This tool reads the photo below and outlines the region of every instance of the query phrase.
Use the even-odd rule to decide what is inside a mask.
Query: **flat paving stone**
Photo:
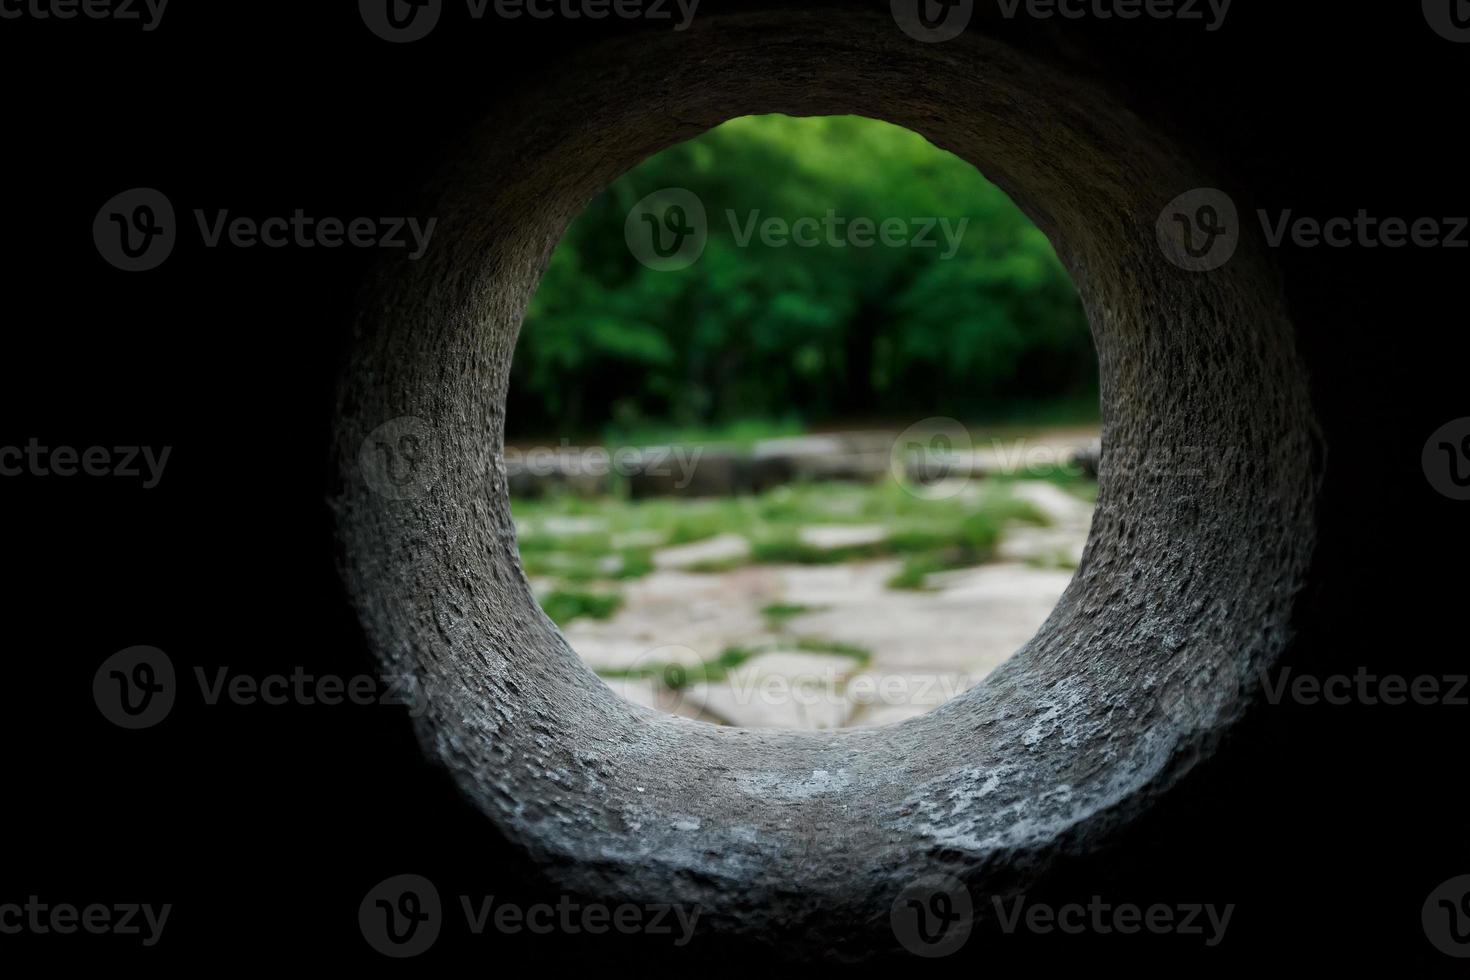
[[[966,675],[943,673],[869,673],[855,677],[848,685],[848,695],[855,708],[848,727],[880,727],[901,722],[928,712],[972,687],[984,679],[983,674]]]
[[[536,531],[555,536],[574,536],[597,533],[606,529],[606,522],[600,518],[588,516],[548,516],[535,526]]]
[[[847,605],[871,596],[879,596],[891,591],[885,583],[902,568],[903,561],[885,559],[834,565],[799,565],[769,566],[777,580],[782,601],[809,606]]]
[[[773,651],[753,658],[716,683],[691,685],[690,700],[701,710],[737,727],[819,730],[843,727],[854,709],[844,692],[848,679],[860,666],[853,658],[803,652]]]
[[[881,525],[824,524],[803,526],[798,532],[798,537],[801,542],[813,547],[825,550],[831,550],[875,544],[884,540],[888,536],[889,530]]]
[[[686,702],[679,692],[670,691],[646,679],[612,677],[602,679],[605,684],[621,697],[631,702],[666,713],[723,724],[721,719],[701,714],[695,706]]]
[[[1085,529],[1091,520],[1092,505],[1050,482],[1026,480],[1013,483],[1010,487],[1012,495],[1034,506],[1048,517],[1054,525],[1075,529],[1080,527]]]
[[[664,532],[654,529],[648,529],[624,532],[612,536],[611,543],[613,548],[644,548],[655,547],[662,543],[664,536]]]
[[[1085,546],[1085,537],[1065,528],[1013,527],[1004,535],[996,552],[997,557],[1009,561],[1056,563],[1060,562],[1074,567],[1080,563]]]
[[[869,716],[902,709],[914,709],[914,714],[928,711],[961,694],[980,681],[984,677],[946,672],[923,671],[919,672],[875,671],[867,668],[849,678],[846,690],[848,697],[865,724],[869,723]]]
[[[821,729],[891,725],[926,712],[978,683],[1033,637],[1071,581],[1070,569],[1036,567],[1035,562],[1064,554],[1075,562],[1085,542],[1092,505],[1042,481],[1022,481],[1012,486],[1053,518],[1049,528],[1010,527],[1002,539],[999,562],[929,575],[926,591],[891,590],[886,582],[903,567],[899,559],[808,565],[745,565],[722,572],[694,573],[687,566],[745,556],[746,541],[734,534],[656,552],[656,571],[622,584],[624,604],[609,620],[578,619],[562,631],[572,646],[593,669],[628,670],[652,663],[708,661],[730,647],[765,650],[716,684],[694,684],[674,693],[646,678],[608,679],[609,685],[635,702],[689,717],[752,728]],[[818,539],[836,547],[872,540],[876,525],[816,525]],[[850,644],[872,654],[866,665],[853,658],[791,649],[800,638]],[[760,611],[771,604],[810,607],[782,621],[773,621]]]
[[[654,565],[659,568],[689,568],[703,564],[737,560],[747,557],[750,551],[749,542],[742,536],[730,532],[697,542],[658,550],[653,555]]]
[[[677,645],[693,650],[700,659],[711,659],[732,645],[750,646],[775,640],[761,611],[779,591],[778,580],[768,569],[742,568],[720,574],[703,574],[672,570],[655,572],[624,584],[624,605],[607,620],[580,618],[563,627],[563,634],[574,649],[593,666],[625,668],[652,649]]]

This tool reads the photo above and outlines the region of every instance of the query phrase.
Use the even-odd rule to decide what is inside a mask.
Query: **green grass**
[[[979,507],[968,511],[952,507],[934,507],[934,519],[921,524],[906,516],[911,523],[898,525],[881,540],[863,544],[822,549],[802,541],[794,530],[752,542],[751,562],[764,563],[827,564],[886,557],[905,557],[904,568],[889,580],[889,587],[901,589],[923,589],[928,573],[974,566],[992,559],[1007,523],[1046,524],[1046,518],[1030,504],[1004,495],[996,495]]]
[[[986,558],[961,548],[955,548],[912,556],[906,560],[901,570],[889,578],[886,584],[889,588],[907,590],[922,590],[928,588],[927,577],[933,573],[971,567],[984,562]]]
[[[713,426],[635,425],[611,425],[604,430],[603,437],[606,444],[639,446],[662,445],[700,445],[721,444],[736,447],[748,447],[761,440],[801,435],[806,429],[798,419],[746,419]]]
[[[665,545],[677,545],[693,543],[714,537],[728,530],[731,514],[722,509],[706,509],[677,515],[668,528],[664,541]]]
[[[598,619],[609,619],[623,604],[623,596],[615,593],[598,593],[557,589],[540,597],[540,604],[549,617],[559,625],[564,625],[582,616]]]
[[[592,499],[568,497],[513,501],[521,560],[527,575],[536,579],[549,615],[560,624],[582,617],[605,618],[617,610],[616,584],[640,578],[654,570],[653,553],[658,548],[693,543],[731,532],[750,542],[750,555],[696,564],[689,571],[719,574],[747,564],[831,564],[881,558],[903,558],[903,567],[888,583],[893,588],[920,589],[932,572],[972,566],[991,560],[1008,525],[1047,523],[1044,515],[1009,491],[1009,477],[978,482],[978,494],[933,501],[909,493],[893,482],[800,484],[775,488],[755,496],[709,499],[661,498],[636,502],[614,497]],[[819,525],[880,525],[888,531],[881,540],[824,549],[801,539],[801,527]],[[1060,474],[1057,483],[1085,495],[1090,483]],[[797,613],[768,613],[767,618],[775,627]]]
[[[1046,570],[1059,570],[1074,571],[1079,567],[1077,563],[1070,555],[1059,552],[1048,555],[1041,555],[1028,559],[1026,563],[1029,567]]]
[[[639,578],[654,570],[650,549],[624,549],[594,554],[583,554],[546,550],[535,550],[522,553],[522,565],[528,576],[559,579],[569,583],[585,583],[601,581],[621,581]]]
[[[713,559],[692,564],[686,567],[685,571],[701,574],[719,574],[731,571],[749,564],[749,559],[741,557],[730,557],[721,559]]]
[[[775,535],[751,542],[750,562],[761,564],[835,564],[875,557],[882,554],[881,542],[868,545],[859,545],[830,548],[820,548],[801,540],[794,531]]]
[[[818,607],[800,604],[780,603],[771,603],[761,608],[761,613],[771,627],[775,630],[783,629],[790,619],[803,614],[815,611]]]
[[[870,662],[872,655],[870,650],[856,645],[810,637],[802,637],[797,640],[795,645],[798,650],[815,653],[821,653],[847,657],[856,661],[861,665],[865,665]]]
[[[651,679],[671,690],[679,690],[698,682],[711,683],[720,680],[756,655],[760,651],[739,647],[728,647],[713,659],[695,664],[660,662],[645,663],[633,668],[604,668],[599,671],[600,676],[612,678]]]
[[[598,671],[600,675],[608,678],[653,680],[669,690],[680,690],[696,683],[713,683],[724,680],[733,672],[758,655],[778,649],[790,649],[790,644],[783,643],[756,647],[728,647],[712,659],[695,664],[664,662],[645,663],[633,668],[604,668]],[[795,648],[807,652],[830,654],[849,658],[864,666],[871,661],[871,651],[854,645],[811,638],[801,638],[795,642]]]

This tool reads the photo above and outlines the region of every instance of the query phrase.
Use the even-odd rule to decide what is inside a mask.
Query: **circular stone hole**
[[[740,117],[656,155],[613,182],[572,223],[550,260],[521,329],[508,392],[505,461],[521,562],[538,601],[582,659],[619,695],[662,711],[737,727],[816,730],[889,725],[929,711],[978,683],[1037,632],[1080,562],[1096,495],[1097,369],[1087,322],[1074,286],[1043,233],[972,165],[901,127],[861,117]]]
[[[600,901],[697,903],[702,928],[807,950],[897,948],[888,914],[916,882],[945,874],[988,899],[1017,895],[1058,862],[1103,845],[1209,754],[1258,693],[1246,680],[1284,651],[1314,540],[1316,425],[1272,263],[1255,243],[1243,240],[1229,262],[1207,271],[1180,267],[1159,249],[1159,214],[1183,193],[1226,184],[1102,87],[987,38],[978,27],[944,44],[918,44],[885,16],[812,11],[707,17],[677,35],[647,35],[580,52],[500,104],[443,166],[427,212],[442,217],[429,254],[383,267],[368,291],[338,401],[336,501],[346,584],[385,672],[411,678],[424,699],[415,721],[429,757],[447,768],[468,798],[563,890]],[[1100,370],[1103,459],[1096,513],[1080,570],[1036,636],[981,683],[932,712],[891,727],[828,732],[744,731],[661,714],[620,699],[582,663],[538,605],[519,566],[502,449],[511,355],[525,311],[556,242],[595,195],[652,154],[741,115],[859,115],[902,125],[968,161],[1004,189],[1050,239],[1077,286],[1093,332]],[[365,446],[409,447],[418,462],[392,480]]]

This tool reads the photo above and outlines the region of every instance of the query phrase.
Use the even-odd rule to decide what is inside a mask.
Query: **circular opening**
[[[674,37],[647,36],[583,52],[499,107],[448,161],[434,189],[439,228],[428,255],[385,267],[369,290],[337,405],[338,515],[347,585],[385,671],[412,679],[423,698],[415,721],[427,749],[496,827],[568,891],[604,901],[698,903],[701,928],[818,948],[895,946],[888,912],[917,879],[947,874],[988,898],[1014,896],[1059,861],[1109,840],[1211,751],[1257,693],[1244,682],[1283,652],[1314,540],[1316,435],[1304,376],[1266,250],[1242,237],[1229,261],[1190,268],[1160,249],[1159,214],[1183,194],[1222,183],[1103,88],[971,31],[944,44],[919,44],[882,15],[835,18],[816,11],[710,17]],[[1099,357],[1104,462],[1091,532],[1079,572],[1035,637],[982,683],[926,715],[884,728],[818,732],[741,730],[660,714],[618,698],[583,664],[539,608],[518,564],[502,443],[511,356],[523,315],[556,241],[598,192],[652,154],[738,116],[773,112],[801,115],[859,114],[904,126],[969,161],[1003,188],[1050,238],[1079,288]],[[397,480],[362,453],[385,429],[418,460]]]
[[[1044,234],[970,164],[903,128],[861,117],[740,117],[645,160],[598,195],[562,237],[530,305],[512,365],[504,452],[521,562],[539,602],[577,652],[617,694],[659,710],[739,727],[817,729],[882,726],[922,714],[977,684],[1035,633],[1064,590],[1082,554],[1096,494],[1097,368],[1081,300]]]

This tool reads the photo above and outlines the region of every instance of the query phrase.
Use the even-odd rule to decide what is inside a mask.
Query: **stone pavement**
[[[1016,483],[1015,491],[1051,515],[1052,526],[1009,528],[995,563],[931,575],[924,591],[892,589],[886,583],[902,562],[884,559],[827,565],[749,565],[722,572],[689,572],[690,565],[743,555],[743,540],[731,535],[657,552],[653,573],[625,584],[623,608],[609,620],[577,619],[563,629],[567,640],[594,670],[627,671],[659,665],[707,663],[732,646],[749,652],[748,657],[716,681],[667,686],[646,678],[608,677],[606,682],[626,698],[667,711],[743,727],[820,729],[891,724],[926,712],[977,683],[1033,636],[1067,586],[1086,538],[1092,506],[1047,482]],[[815,527],[804,533],[808,540],[844,543],[872,537],[872,529]],[[852,647],[869,653],[866,663]],[[779,605],[778,616],[762,612]]]

